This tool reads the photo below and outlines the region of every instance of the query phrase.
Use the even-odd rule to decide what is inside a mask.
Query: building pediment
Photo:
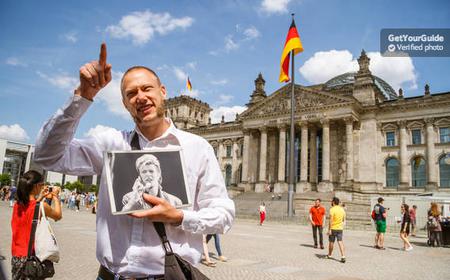
[[[333,106],[356,103],[354,98],[334,94],[318,90],[314,90],[303,86],[295,85],[296,112],[309,111],[320,111],[329,106]],[[240,119],[254,118],[258,118],[271,115],[281,115],[290,113],[291,103],[290,96],[291,88],[290,83],[275,92],[260,102],[250,107],[240,115]]]

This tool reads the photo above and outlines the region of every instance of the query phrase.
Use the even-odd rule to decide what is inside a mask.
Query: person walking
[[[409,212],[411,221],[411,236],[415,237],[416,235],[416,216],[417,206],[415,205],[413,205]]]
[[[401,209],[402,216],[401,223],[400,237],[403,241],[403,248],[405,251],[409,251],[413,250],[413,248],[408,239],[408,237],[410,233],[410,224],[411,222],[409,212],[409,206],[406,204],[402,204]]]
[[[263,201],[259,207],[260,222],[260,226],[262,226],[266,216],[266,207],[264,202]]]
[[[215,245],[216,250],[218,255],[218,259],[223,262],[226,262],[227,260],[227,259],[222,253],[220,242],[220,239],[219,234],[207,234],[206,236],[206,240],[207,244],[211,239],[213,237],[214,237]]]
[[[321,205],[321,201],[319,198],[315,200],[314,204],[310,209],[309,214],[309,218],[312,228],[314,244],[314,248],[318,248],[317,235],[318,234],[319,235],[319,239],[320,249],[324,249],[323,242],[323,225],[325,218],[326,213],[325,208]]]
[[[19,180],[17,191],[17,202],[14,204],[11,222],[12,236],[12,243],[11,247],[12,253],[11,265],[12,271],[12,280],[27,279],[23,274],[23,269],[28,253],[28,245],[32,228],[32,224],[36,203],[44,203],[44,209],[46,216],[58,221],[62,218],[61,204],[58,198],[59,188],[54,187],[51,193],[44,184],[42,175],[38,172],[33,170],[28,170]],[[53,202],[54,208],[45,202],[45,198],[49,198]]]
[[[385,250],[384,243],[384,235],[386,231],[386,218],[387,216],[386,209],[383,205],[384,199],[380,196],[377,201],[379,202],[374,206],[372,214],[372,216],[376,225],[375,245],[373,246],[377,249]]]
[[[329,239],[329,251],[325,258],[330,260],[332,255],[335,240],[337,239],[338,244],[341,256],[341,262],[344,263],[346,262],[343,240],[343,235],[344,223],[346,218],[346,214],[343,208],[339,205],[340,199],[334,196],[331,203],[332,208],[329,211],[329,227],[328,231]]]
[[[437,247],[443,246],[442,245],[441,238],[442,232],[442,228],[440,223],[441,219],[441,212],[440,212],[438,204],[433,202],[430,209],[428,219],[428,226],[430,233],[430,245],[435,248],[435,242]]]

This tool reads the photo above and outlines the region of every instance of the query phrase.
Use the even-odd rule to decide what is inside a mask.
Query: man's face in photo
[[[153,164],[151,163],[145,163],[140,167],[139,171],[141,179],[144,182],[146,190],[145,188],[144,193],[155,194],[157,193],[158,183],[159,176],[160,176],[158,168]]]

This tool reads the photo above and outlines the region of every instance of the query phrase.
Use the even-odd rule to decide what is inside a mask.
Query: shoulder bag
[[[54,273],[55,273],[53,263],[48,260],[41,262],[37,256],[32,253],[32,249],[34,241],[37,223],[38,223],[39,207],[40,203],[36,202],[33,218],[29,241],[28,246],[27,259],[24,264],[22,268],[22,275],[30,279],[43,279],[53,277]]]

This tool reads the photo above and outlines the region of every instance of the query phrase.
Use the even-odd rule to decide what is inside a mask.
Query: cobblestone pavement
[[[214,269],[201,265],[200,269],[212,279],[328,279],[332,280],[345,279],[450,279],[450,248],[429,248],[425,246],[426,237],[411,238],[415,250],[408,252],[400,251],[401,241],[396,235],[388,235],[386,242],[387,250],[381,251],[371,248],[374,232],[344,231],[344,241],[346,248],[347,263],[343,264],[339,262],[339,254],[336,247],[333,255],[336,260],[328,260],[320,258],[326,251],[312,248],[311,228],[292,224],[269,223],[259,226],[255,220],[236,220],[232,230],[221,238],[222,249],[229,262],[218,262]],[[86,211],[76,212],[64,208],[63,219],[56,223],[52,223],[60,244],[61,254],[61,262],[55,265],[56,271],[55,279],[95,279],[98,266],[95,256],[95,216]],[[0,202],[0,254],[7,258],[0,262],[10,278],[10,243],[11,237],[10,224],[11,210],[5,202]],[[209,244],[210,252],[215,252],[213,240]]]

